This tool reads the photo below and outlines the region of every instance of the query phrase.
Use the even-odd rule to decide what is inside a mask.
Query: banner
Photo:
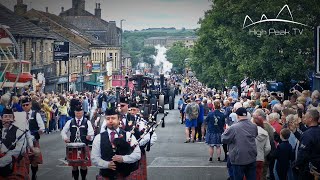
[[[69,61],[70,50],[69,43],[70,42],[56,41],[54,43],[53,52],[54,50],[53,55],[54,61]]]

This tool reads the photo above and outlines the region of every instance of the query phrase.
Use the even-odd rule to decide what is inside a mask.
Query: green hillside
[[[144,40],[149,38],[152,37],[187,37],[196,36],[196,30],[192,29],[185,29],[165,28],[147,28],[149,29],[144,29],[140,31],[134,30],[136,31],[124,31],[123,38],[123,44],[124,52],[126,52],[130,54],[132,59],[132,63],[133,67],[140,61],[142,60],[142,52],[145,52],[144,41]]]

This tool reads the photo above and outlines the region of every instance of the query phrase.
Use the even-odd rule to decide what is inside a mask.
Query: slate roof
[[[85,16],[92,16],[94,15],[89,12],[85,10],[80,9],[78,10],[74,8],[71,8],[65,11],[60,13],[60,16],[74,16],[78,15]]]
[[[102,39],[98,39],[104,42],[109,46],[119,46],[119,39],[118,35],[121,30],[117,27],[116,28],[116,23],[113,21],[108,22],[93,15],[89,16],[64,16],[63,18],[67,21],[81,29],[93,35],[98,35]],[[104,35],[100,34],[104,32]]]
[[[76,33],[80,36],[82,36],[86,38],[89,42],[95,45],[104,45],[105,43],[99,40],[98,40],[90,34],[85,32],[79,28],[66,21],[62,18],[53,14],[48,13],[32,9],[32,10],[37,12],[44,16],[48,17],[50,19],[60,25]]]
[[[105,24],[100,21],[102,20],[92,15],[90,16],[69,16],[63,17],[65,20],[78,27],[83,30],[87,31],[98,30],[107,31],[108,29],[108,23]]]
[[[30,22],[24,18],[15,14],[10,10],[1,4],[0,5],[0,24],[5,25],[10,27],[9,30],[14,36],[31,37],[40,38],[55,39],[49,33],[37,26]]]

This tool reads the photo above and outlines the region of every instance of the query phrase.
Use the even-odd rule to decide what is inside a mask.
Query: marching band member
[[[151,147],[155,142],[157,140],[157,136],[155,132],[152,133],[148,132],[149,133],[145,134],[139,142],[139,144],[141,151],[141,158],[139,162],[139,166],[137,170],[131,173],[129,177],[126,179],[139,180],[146,180],[147,178],[147,170],[146,151],[146,146],[147,146],[149,142]],[[131,111],[130,111],[133,116],[135,117],[136,127],[135,127],[139,133],[135,133],[136,140],[137,139],[139,139],[141,135],[143,135],[147,127],[147,121],[145,120],[139,115],[140,111],[136,104],[135,103],[131,103],[130,107]]]
[[[28,157],[26,153],[26,148],[28,143],[31,143],[32,147],[32,140],[28,130],[24,132],[16,126],[12,124],[15,120],[14,119],[14,115],[12,109],[4,109],[2,117],[2,123],[0,123],[0,180],[11,180],[9,179],[22,180],[29,179],[29,164],[25,163],[28,161]]]
[[[25,113],[26,111],[26,129],[28,129],[33,137],[33,146],[40,149],[39,141],[40,137],[40,135],[44,133],[45,129],[45,126],[42,118],[41,117],[40,113],[36,111],[31,109],[32,107],[32,101],[30,97],[25,97],[22,101],[22,107],[24,111]],[[41,151],[37,157],[35,154],[29,154],[29,158],[31,166],[32,176],[32,180],[36,180],[37,178],[38,164],[42,164],[43,162]]]
[[[119,128],[120,120],[120,115],[113,109],[107,109],[105,119],[107,125],[105,130],[101,133],[96,136],[93,142],[92,150],[91,155],[92,159],[92,163],[99,168],[100,168],[100,172],[96,179],[108,180],[109,179],[123,179],[137,168],[133,166],[141,157],[141,152],[139,146],[134,146],[137,142],[134,136],[131,137],[131,133],[123,130]],[[125,151],[120,147],[116,145],[116,142],[122,140],[127,146],[130,142],[129,151],[121,155],[117,152]],[[120,169],[120,166],[125,167]]]
[[[87,172],[87,166],[91,166],[90,155],[89,157],[90,154],[88,146],[89,141],[92,141],[94,136],[94,131],[91,122],[84,117],[84,115],[83,110],[81,105],[77,105],[75,109],[75,119],[70,120],[66,123],[61,132],[62,139],[63,139],[65,143],[71,143],[75,142],[77,138],[76,134],[79,127],[80,134],[80,138],[81,142],[86,144],[87,145],[86,150],[87,156],[88,154],[89,160],[85,163],[69,163],[69,166],[72,166],[72,175],[75,180],[78,180],[79,176],[79,171],[78,166],[81,166],[80,171],[82,179],[83,180],[87,179],[86,178]],[[67,134],[70,130],[70,139]]]
[[[126,131],[131,131],[133,126],[134,126],[135,122],[135,117],[127,111],[129,110],[128,97],[122,96],[120,98],[120,105],[119,103],[120,109],[119,108],[120,113],[120,117],[119,121],[120,125],[120,128]],[[104,131],[107,124],[107,122],[105,121],[103,121],[100,131],[100,133]]]

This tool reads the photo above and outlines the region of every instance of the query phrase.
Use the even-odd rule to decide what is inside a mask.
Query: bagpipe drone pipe
[[[23,148],[26,146],[24,146],[27,140],[27,139],[25,139],[19,153],[18,157],[12,157],[12,162],[7,165],[3,167],[0,167],[0,176],[5,177],[9,176],[14,170],[17,163],[18,163],[22,160],[23,156]],[[8,152],[14,150],[16,147],[16,145],[23,137],[28,131],[29,130],[23,130],[15,126],[17,129],[23,132],[19,137],[17,137],[15,141],[6,149],[9,149],[5,152],[1,152],[0,154],[0,158],[4,157]],[[3,139],[2,133],[0,134],[1,142]],[[0,132],[2,132],[2,123],[1,122]],[[26,136],[24,137],[26,138]]]
[[[131,147],[131,143],[132,131],[130,137],[128,138],[124,135],[115,131],[119,137],[114,139],[113,144],[113,151],[115,155],[130,155],[139,144],[142,139],[148,134],[150,134],[150,138],[151,137],[157,127],[164,122],[164,118],[170,113],[166,112],[165,112],[163,117],[162,118],[159,122],[154,121],[150,119],[148,124],[147,127],[144,132],[136,142]],[[117,167],[117,172],[123,174],[121,175],[127,176],[132,172],[138,169],[139,161],[138,161],[134,163],[121,163],[115,162],[115,163]],[[150,147],[151,145],[150,140],[147,145],[147,151],[150,151]],[[125,140],[129,139],[129,141],[128,142]],[[135,126],[133,126],[133,129],[135,129]]]

